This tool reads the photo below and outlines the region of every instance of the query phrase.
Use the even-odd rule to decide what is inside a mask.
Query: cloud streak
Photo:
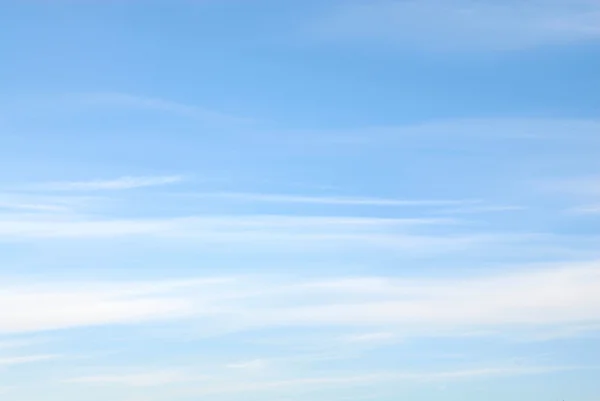
[[[251,120],[209,110],[201,107],[181,103],[154,97],[134,95],[133,94],[114,92],[100,92],[96,93],[87,93],[70,95],[65,97],[73,101],[98,107],[102,106],[145,110],[169,113],[185,117],[203,120],[203,121],[221,123],[246,123]]]
[[[63,383],[94,385],[100,386],[111,385],[133,387],[150,387],[161,386],[180,383],[192,380],[192,377],[178,371],[165,370],[159,371],[140,373],[132,373],[111,374],[87,376],[76,377],[64,380]],[[197,381],[200,377],[193,377]]]
[[[56,113],[109,113],[126,111],[130,113],[137,111],[146,112],[155,114],[175,116],[200,123],[221,126],[245,124],[252,122],[252,119],[237,116],[194,105],[159,97],[121,92],[102,91],[104,92],[83,92],[50,94],[31,96],[26,96],[11,100],[14,110],[41,111]]]
[[[137,323],[149,320],[159,320],[189,313],[187,300],[171,296],[163,296],[157,295],[142,285],[133,285],[126,288],[119,286],[99,286],[93,283],[79,285],[59,285],[58,287],[33,285],[25,286],[1,284],[0,309],[4,311],[0,319],[0,333],[10,333],[31,332],[107,324]]]
[[[427,229],[453,226],[459,223],[452,219],[442,218],[416,218],[412,219],[285,215],[251,215],[195,216],[178,218],[114,219],[66,218],[58,216],[9,216],[0,216],[0,240],[11,241],[25,241],[54,239],[73,240],[91,240],[129,237],[147,240],[176,241],[190,241],[197,245],[227,243],[261,245],[273,249],[274,245],[290,247],[344,245],[353,244],[363,247],[380,247],[413,250],[444,251],[499,241],[503,242],[515,240],[512,236],[473,234],[454,235],[428,234]]]
[[[480,203],[480,200],[424,200],[368,198],[358,198],[350,197],[293,195],[281,194],[257,193],[227,192],[216,192],[212,193],[195,194],[191,196],[202,198],[215,198],[245,202],[285,203],[306,204],[331,205],[372,206],[433,206],[445,206],[468,205]]]
[[[34,188],[43,190],[56,191],[100,191],[123,190],[172,184],[179,183],[185,180],[182,176],[156,176],[152,177],[144,176],[126,176],[115,179],[109,180],[78,181],[64,182],[53,182],[36,185]]]
[[[525,2],[510,1],[500,2],[489,0],[474,2],[462,0],[445,1],[439,0],[414,0],[410,1],[388,0],[358,1],[343,3],[330,15],[317,22],[312,28],[320,37],[330,39],[370,40],[436,50],[488,50],[497,51],[516,50],[538,46],[600,39],[600,6],[596,1],[580,0],[529,1]]]
[[[531,367],[501,367],[434,372],[383,372],[342,376],[303,377],[291,379],[245,382],[239,381],[225,385],[205,386],[201,389],[188,391],[197,395],[229,393],[255,392],[278,391],[276,390],[332,387],[342,387],[380,384],[388,382],[419,382],[423,383],[481,379],[498,377],[547,374],[547,373],[582,369],[581,367],[571,366],[533,366]]]
[[[309,280],[302,282],[273,281],[265,277],[232,277],[225,279],[151,283],[78,283],[56,286],[1,286],[0,309],[9,311],[0,316],[0,332],[25,332],[104,324],[133,324],[137,322],[169,319],[200,320],[208,331],[212,325],[233,325],[237,329],[285,327],[358,327],[380,329],[382,334],[366,335],[365,340],[387,340],[391,335],[418,336],[438,334],[459,335],[479,330],[490,333],[515,333],[544,328],[581,328],[597,326],[600,321],[600,262],[557,266],[491,276],[448,279],[381,277],[336,278],[328,280]]]
[[[4,358],[0,358],[0,368],[10,366],[38,362],[51,360],[61,357],[58,355],[53,355],[50,354],[46,355],[35,355],[23,356]]]

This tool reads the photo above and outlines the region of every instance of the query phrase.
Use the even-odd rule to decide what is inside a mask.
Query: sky
[[[600,2],[593,0],[0,0],[0,396],[10,401],[213,401],[496,400],[600,401]]]

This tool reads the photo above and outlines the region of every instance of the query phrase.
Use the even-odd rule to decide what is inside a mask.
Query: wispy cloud
[[[82,92],[51,94],[32,96],[27,96],[12,100],[10,105],[30,111],[33,109],[50,110],[55,113],[107,112],[134,111],[141,111],[181,117],[199,122],[219,125],[246,124],[253,121],[252,119],[238,116],[183,102],[162,98],[158,96],[134,94],[130,93],[104,91],[106,92]]]
[[[331,39],[376,40],[418,48],[441,50],[512,50],[550,44],[558,44],[580,41],[600,39],[600,7],[596,1],[579,0],[529,1],[525,2],[509,1],[502,2],[487,0],[476,2],[461,0],[444,1],[440,0],[416,0],[410,1],[388,0],[344,2],[330,15],[319,21],[313,28],[319,36]]]
[[[235,116],[219,112],[196,106],[154,97],[134,95],[125,93],[111,92],[105,92],[103,93],[87,93],[70,95],[69,97],[81,102],[94,106],[121,107],[171,113],[187,117],[200,119],[206,121],[221,123],[246,123],[252,120]]]
[[[0,202],[0,210],[17,210],[21,211],[42,212],[64,212],[69,211],[69,208],[61,205],[47,204],[18,203],[17,203]]]
[[[217,198],[247,202],[291,203],[306,204],[337,205],[376,206],[435,206],[468,205],[480,203],[480,200],[464,199],[466,200],[442,200],[398,199],[368,198],[342,197],[334,196],[317,196],[257,193],[221,192],[215,192],[213,193],[207,193],[193,194],[192,196],[203,198]]]
[[[571,209],[572,212],[579,214],[600,214],[600,204],[593,204],[595,205],[591,205],[579,206]]]
[[[16,348],[20,348],[29,347],[27,346],[38,344],[45,341],[38,339],[22,339],[18,340],[12,340],[0,341],[0,350],[12,349]]]
[[[580,177],[565,179],[543,182],[543,188],[576,196],[596,198],[600,198],[600,176],[589,176],[585,177]]]
[[[0,239],[18,240],[53,238],[76,239],[88,239],[128,237],[142,237],[167,240],[184,239],[192,240],[198,243],[216,243],[261,244],[270,245],[287,243],[291,245],[295,243],[321,245],[339,243],[362,243],[366,246],[396,247],[406,249],[420,249],[438,245],[438,250],[467,246],[487,241],[500,240],[502,236],[469,234],[461,235],[432,235],[414,232],[416,228],[441,227],[458,224],[455,220],[442,218],[436,219],[369,218],[351,217],[284,215],[250,215],[196,216],[177,218],[113,219],[66,218],[39,216],[9,216],[0,216]]]
[[[471,206],[452,208],[444,209],[436,211],[436,213],[441,214],[457,215],[464,214],[476,214],[493,213],[514,212],[526,210],[527,208],[523,206],[509,205],[484,205],[480,206]]]
[[[597,133],[600,129],[600,121],[596,119],[520,118],[508,118],[500,119],[482,118],[476,119],[467,119],[437,120],[414,124],[391,126],[374,126],[342,130],[300,131],[296,136],[286,137],[286,142],[295,138],[304,145],[313,143],[343,145],[351,146],[382,145],[386,146],[399,145],[406,146],[414,143],[449,146],[456,145],[458,139],[470,142],[461,142],[463,147],[466,143],[491,143],[505,141],[561,141],[589,143],[598,144],[598,137]]]
[[[576,366],[532,366],[530,367],[501,367],[435,372],[403,372],[393,371],[341,376],[302,377],[291,379],[246,382],[240,381],[233,383],[202,386],[204,388],[193,391],[196,395],[207,394],[253,392],[261,392],[297,388],[342,387],[404,381],[415,382],[450,381],[479,379],[508,376],[539,375],[554,372],[583,369]]]
[[[4,191],[0,193],[0,214],[4,215],[25,213],[46,214],[64,214],[89,205],[99,200],[97,197],[83,196],[68,194],[52,195],[45,193],[39,193],[36,191],[25,190],[23,191]]]
[[[239,370],[249,372],[256,372],[261,371],[267,368],[268,364],[269,364],[267,360],[263,359],[253,359],[255,360],[242,361],[229,364],[225,366],[230,369]]]
[[[540,186],[543,190],[562,195],[570,199],[577,204],[566,209],[567,213],[586,215],[591,215],[600,213],[600,176],[586,176],[580,177],[543,181]]]
[[[185,177],[179,176],[156,176],[152,177],[144,176],[125,176],[119,178],[108,180],[77,181],[65,182],[54,182],[39,184],[32,187],[36,189],[55,191],[90,191],[113,190],[122,190],[146,187],[158,186],[183,182]]]
[[[82,283],[71,286],[62,285],[54,288],[46,286],[4,287],[0,299],[0,309],[10,311],[0,316],[0,332],[21,332],[102,324],[121,324],[168,318],[201,319],[208,331],[213,324],[233,324],[237,329],[279,327],[360,327],[380,330],[373,333],[394,333],[399,336],[414,336],[438,334],[457,335],[478,331],[488,334],[525,331],[543,327],[578,328],[600,323],[600,262],[585,264],[576,264],[481,277],[464,277],[460,279],[449,279],[381,277],[363,277],[297,282],[275,281],[259,277],[173,283],[106,283],[101,286]],[[388,334],[370,335],[379,340]]]
[[[373,332],[369,333],[355,334],[343,337],[342,340],[346,342],[353,343],[365,343],[369,344],[374,343],[383,343],[393,341],[398,339],[397,335],[392,332]]]
[[[92,326],[106,324],[118,324],[140,322],[149,320],[169,318],[189,312],[187,301],[176,296],[161,296],[143,285],[136,287],[135,285],[124,288],[120,286],[99,286],[95,283],[79,285],[61,285],[54,287],[47,285],[41,286],[1,285],[0,307],[4,312],[0,318],[0,333],[32,332],[82,326]]]
[[[58,355],[52,355],[33,355],[13,357],[4,358],[0,358],[0,368],[13,365],[18,365],[22,364],[38,362],[51,360],[61,357]]]
[[[180,371],[166,370],[158,371],[138,373],[126,373],[98,375],[76,377],[63,380],[64,383],[81,384],[105,386],[106,385],[112,385],[134,387],[149,387],[162,386],[170,384],[175,384],[191,380],[193,378]],[[202,377],[194,375],[193,379],[196,381]]]

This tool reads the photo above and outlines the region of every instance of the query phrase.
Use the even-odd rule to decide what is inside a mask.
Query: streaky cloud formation
[[[451,50],[510,51],[554,44],[564,45],[575,42],[596,41],[600,39],[600,7],[595,1],[581,0],[525,1],[507,1],[501,2],[490,0],[476,1],[454,0],[450,1],[430,0],[379,0],[375,1],[353,1],[338,5],[331,15],[318,21],[312,28],[319,36],[331,39],[358,41],[379,41],[411,47],[446,51]]]
[[[290,389],[302,393],[302,389],[311,388],[334,388],[349,385],[353,387],[368,384],[382,384],[388,382],[413,382],[430,384],[434,382],[447,382],[469,380],[480,378],[487,378],[545,374],[564,371],[576,371],[582,368],[574,366],[546,366],[544,367],[515,367],[487,368],[442,372],[385,372],[369,374],[338,377],[307,377],[288,380],[241,382],[217,386],[206,385],[196,390],[187,390],[185,394],[202,395],[211,395],[233,393],[260,392],[271,392],[283,389]]]
[[[189,377],[181,372],[165,370],[161,371],[145,373],[126,373],[115,375],[103,375],[76,377],[64,380],[64,383],[100,385],[112,385],[134,387],[151,387],[184,382],[192,380],[198,380],[202,378],[198,376],[194,377]]]
[[[17,365],[36,362],[45,361],[55,359],[59,357],[58,355],[30,355],[26,356],[20,356],[16,357],[0,358],[0,368],[13,365]]]
[[[297,203],[334,205],[395,206],[439,206],[468,205],[480,203],[482,201],[476,200],[422,200],[363,198],[341,197],[310,196],[281,194],[253,193],[216,192],[218,193],[204,193],[191,195],[201,198],[219,198],[251,202]]]
[[[91,191],[114,190],[123,190],[179,183],[185,180],[182,176],[157,176],[153,177],[133,176],[124,176],[116,179],[106,180],[80,181],[66,182],[53,182],[41,184],[33,187],[38,189],[52,191]]]
[[[600,212],[600,79],[600,3],[596,0],[346,0],[280,2],[250,1],[88,2],[0,2],[0,37],[12,38],[0,42],[2,90],[0,102],[0,398],[15,401],[276,401],[426,400],[430,401],[597,400],[600,351]]]
[[[147,320],[211,318],[205,324],[234,321],[240,330],[259,327],[296,326],[356,326],[393,328],[403,335],[432,335],[436,333],[459,335],[477,329],[519,331],[547,326],[578,327],[600,323],[600,263],[557,266],[483,277],[466,277],[459,279],[442,279],[386,277],[337,278],[330,280],[312,280],[303,282],[273,281],[266,278],[228,278],[176,282],[134,283],[83,283],[44,285],[31,283],[26,286],[3,286],[0,306],[7,311],[10,304],[12,311],[0,317],[0,330],[4,332],[24,332],[103,324],[130,324]],[[383,339],[381,334],[354,337],[353,341]],[[35,305],[41,302],[49,309],[38,310]],[[390,331],[382,336],[389,338]]]

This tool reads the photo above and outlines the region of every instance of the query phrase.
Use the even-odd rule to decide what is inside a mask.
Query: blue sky
[[[0,161],[0,394],[10,400],[86,401],[297,400],[555,400],[598,401],[600,298],[600,4],[594,0],[467,1],[463,0],[336,0],[10,1],[0,2]]]

